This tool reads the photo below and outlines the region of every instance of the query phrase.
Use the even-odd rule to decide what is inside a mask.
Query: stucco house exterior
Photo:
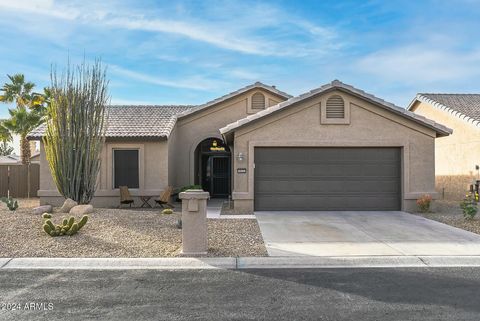
[[[436,141],[435,150],[436,178],[436,190],[446,199],[458,200],[464,197],[470,185],[480,178],[479,171],[476,167],[480,162],[480,94],[441,94],[419,93],[409,105],[408,110],[441,123],[453,129],[453,134]]]
[[[109,122],[96,195],[92,203],[97,206],[119,206],[119,185],[128,185],[133,195],[158,195],[167,186],[179,187],[198,183],[214,197],[231,198],[236,213],[247,213],[260,210],[414,210],[416,198],[424,194],[435,194],[435,178],[434,151],[436,138],[447,136],[452,132],[449,128],[380,99],[337,80],[294,98],[272,86],[257,82],[200,106],[109,106]],[[42,203],[60,204],[62,200],[55,187],[48,168],[42,142],[41,147],[41,179],[39,195]],[[30,139],[40,139],[44,130],[40,128],[30,134]]]

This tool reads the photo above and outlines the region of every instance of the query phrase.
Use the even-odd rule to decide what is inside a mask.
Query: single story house
[[[464,197],[470,185],[480,178],[479,174],[480,158],[480,94],[444,94],[418,93],[407,109],[417,114],[439,122],[453,129],[453,134],[437,141],[435,147],[436,189],[446,199],[458,200]]]
[[[414,210],[416,198],[424,194],[435,194],[435,172],[434,159],[435,139],[452,133],[449,128],[336,80],[295,98],[273,87],[257,82],[200,106],[109,106],[109,119],[97,190],[93,203],[97,206],[119,206],[119,186],[127,185],[135,196],[158,195],[167,186],[179,187],[199,183],[212,197],[231,198],[237,213],[245,213],[257,210]],[[45,158],[44,147],[41,142],[41,178],[39,195],[42,203],[60,204],[62,200],[55,187]],[[30,139],[41,139],[44,130],[40,128],[30,134]]]

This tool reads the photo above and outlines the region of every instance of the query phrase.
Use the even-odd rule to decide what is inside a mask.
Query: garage
[[[254,151],[255,166],[254,171],[254,207],[256,211],[273,210],[304,211],[311,210],[334,211],[361,210],[365,211],[394,210],[401,210],[401,148],[365,147],[338,148],[334,147],[256,147]]]

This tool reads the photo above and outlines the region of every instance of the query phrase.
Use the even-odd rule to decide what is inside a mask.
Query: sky
[[[107,67],[112,104],[201,104],[259,80],[295,96],[337,79],[403,107],[407,106],[417,92],[480,93],[480,0],[394,1],[188,1],[108,1],[0,0],[0,86],[7,81],[7,74],[22,73],[37,85],[37,91],[49,85],[52,65],[62,71],[69,58],[72,63],[91,62],[99,58]],[[0,118],[7,116],[8,105],[0,105]]]

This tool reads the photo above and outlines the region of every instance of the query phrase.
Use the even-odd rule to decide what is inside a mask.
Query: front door
[[[209,190],[211,197],[226,198],[230,193],[230,180],[229,182],[230,174],[230,156],[210,156],[208,161],[209,165],[210,173],[210,182]]]

